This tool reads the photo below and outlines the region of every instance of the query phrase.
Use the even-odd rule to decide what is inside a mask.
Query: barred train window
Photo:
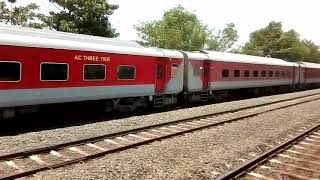
[[[258,77],[259,75],[258,71],[254,71],[253,74],[254,77]]]
[[[244,73],[244,77],[250,77],[250,71],[249,70],[245,70]]]
[[[0,60],[0,83],[1,81],[6,82],[13,82],[20,81],[21,73],[21,64],[18,62],[1,62]]]
[[[262,77],[266,77],[266,71],[262,71],[261,74]]]
[[[163,65],[159,64],[157,66],[157,79],[162,79],[163,77]]]
[[[283,77],[285,77],[285,72],[283,70],[281,73],[282,78]]]
[[[229,70],[227,69],[223,69],[222,72],[222,77],[225,78],[229,77]]]
[[[105,80],[106,76],[106,66],[103,64],[85,64],[84,67],[84,80]]]
[[[287,72],[287,77],[290,77],[291,75],[291,74],[288,70]]]
[[[68,74],[68,64],[64,63],[42,63],[41,66],[41,80],[46,81],[65,81],[67,80],[69,75]]]
[[[240,77],[240,70],[234,70],[234,77]]]
[[[275,77],[279,77],[280,76],[280,72],[278,71],[276,71],[275,76]]]
[[[171,69],[171,78],[172,78],[176,77],[178,68],[178,65],[176,64],[172,64]]]
[[[134,66],[126,65],[122,65],[118,67],[118,79],[123,80],[134,80],[136,75],[136,70]]]
[[[270,76],[268,77],[273,77],[273,71],[269,71],[268,75]]]
[[[193,69],[193,76],[200,76],[200,68],[201,68],[198,64],[194,64],[192,65]]]

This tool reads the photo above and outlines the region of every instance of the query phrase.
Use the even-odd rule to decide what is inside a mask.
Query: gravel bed
[[[19,150],[23,149],[55,144],[75,140],[81,138],[85,138],[126,130],[143,126],[172,121],[192,116],[196,116],[203,115],[214,112],[220,112],[222,111],[236,109],[266,102],[273,102],[282,99],[286,99],[303,95],[320,93],[320,89],[279,95],[269,96],[259,98],[244,100],[228,102],[183,109],[140,116],[133,116],[128,118],[115,120],[105,121],[89,124],[79,126],[75,126],[50,130],[45,130],[43,131],[26,133],[12,136],[0,136],[0,154]]]
[[[268,144],[276,144],[274,138],[280,139],[287,138],[290,133],[295,132],[303,126],[307,124],[313,124],[320,116],[319,106],[320,100],[315,101],[270,112],[225,125],[199,131],[156,142],[133,149],[126,150],[119,153],[110,154],[98,159],[92,160],[87,162],[39,173],[23,179],[212,179],[230,170],[243,163],[241,159],[247,160],[253,157],[249,154],[259,154],[270,148]]]

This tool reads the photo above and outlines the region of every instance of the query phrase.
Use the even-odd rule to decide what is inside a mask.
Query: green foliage
[[[217,34],[215,35],[210,35],[212,36],[208,39],[207,44],[209,50],[224,51],[230,50],[235,43],[238,39],[239,38],[238,33],[238,32],[235,27],[234,23],[230,23],[226,25],[228,26],[222,30],[219,30]]]
[[[3,1],[1,2],[0,3],[0,22],[7,24],[29,27],[41,28],[45,26],[45,24],[41,22],[41,20],[44,16],[41,14],[36,12],[39,10],[39,6],[34,3],[31,3],[26,6],[19,6],[11,8],[8,8],[5,2]],[[8,0],[8,2],[13,3],[17,2],[16,1],[16,0]]]
[[[111,25],[109,21],[109,16],[113,14],[113,13],[119,6],[110,4],[105,0],[48,0],[51,2],[56,4],[62,8],[62,10],[58,12],[50,12],[50,16],[45,20],[48,26],[59,31],[71,32],[76,33],[93,35],[107,37],[115,37],[119,36],[119,35]]]
[[[156,20],[154,21],[141,23],[135,26],[135,28],[138,32],[139,37],[142,39],[141,44],[147,46],[152,46],[162,48],[183,50],[192,51],[196,51],[201,50],[205,47],[210,50],[214,50],[225,51],[231,48],[238,38],[237,31],[233,23],[227,24],[226,28],[217,32],[217,34],[213,35],[212,31],[207,28],[207,25],[202,24],[195,14],[188,11],[181,6],[179,6],[165,12],[163,16],[162,20]]]
[[[313,41],[308,40],[304,40],[303,42],[305,46],[309,49],[308,54],[306,56],[304,60],[310,62],[320,63],[320,46],[317,45],[312,42]]]
[[[185,10],[181,5],[164,13],[162,20],[153,21],[139,24],[134,27],[138,32],[138,34],[143,41],[143,45],[153,46],[163,48],[171,49],[188,50],[193,51],[198,50],[203,48],[207,38],[208,34],[207,27],[198,20],[197,16]]]
[[[242,52],[246,54],[261,56],[271,56],[271,57],[284,59],[290,61],[314,61],[312,62],[320,61],[319,56],[318,57],[319,52],[316,45],[309,41],[302,41],[299,35],[296,31],[292,30],[285,32],[282,29],[282,24],[279,22],[270,22],[268,26],[264,28],[258,30],[251,33],[249,42],[245,44]]]

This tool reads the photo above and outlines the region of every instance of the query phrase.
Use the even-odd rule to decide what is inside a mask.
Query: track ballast
[[[237,168],[218,178],[220,180],[227,180],[237,178],[255,178],[271,180],[274,179],[284,179],[288,178],[299,179],[316,179],[320,177],[320,158],[319,154],[320,150],[320,123],[307,129],[283,143],[260,155]]]
[[[116,152],[163,139],[199,130],[232,122],[257,115],[263,113],[304,103],[319,99],[320,97],[314,94],[301,97],[277,101],[276,102],[261,104],[235,110],[211,114],[203,116],[189,118],[176,121],[158,124],[134,129],[81,140],[61,144],[12,153],[0,156],[1,167],[0,175],[0,179],[8,179],[21,177],[33,174],[37,172],[83,161],[95,158],[110,153]]]

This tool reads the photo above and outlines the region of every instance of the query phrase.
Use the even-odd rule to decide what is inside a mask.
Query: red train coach
[[[302,68],[301,72],[301,80],[304,84],[306,86],[318,86],[320,83],[320,64],[305,62],[301,62],[299,63]]]
[[[17,27],[0,26],[0,117],[13,117],[16,112],[20,113],[43,104],[49,104],[86,101],[93,101],[104,107],[106,111],[114,110],[125,111],[132,111],[137,108],[149,106],[158,107],[177,104],[178,100],[184,102],[207,101],[226,96],[232,91],[252,93],[280,88],[293,89],[293,88],[320,84],[320,65],[312,63],[293,63],[278,59],[210,51],[194,52],[181,52],[172,50],[145,48],[134,42],[111,39],[92,36]]]
[[[75,35],[70,34],[69,38],[64,37],[66,33],[60,36],[58,32],[53,38],[48,31],[33,30],[29,32],[25,29],[10,28],[10,32],[0,32],[0,106],[2,109],[2,116],[7,117],[13,116],[16,111],[25,107],[42,104],[46,104],[93,100],[103,100],[108,110],[114,109],[130,111],[138,107],[145,106],[150,102],[155,103],[156,106],[162,106],[168,104],[176,103],[177,99],[177,94],[181,92],[183,84],[182,80],[183,64],[182,62],[183,58],[182,54],[176,51],[143,48],[126,42],[122,47],[121,42],[115,43],[116,39],[108,41],[97,38],[97,43],[91,35],[91,37]],[[76,37],[82,37],[82,39],[78,41]]]
[[[269,89],[281,87],[286,89],[293,88],[303,82],[298,81],[301,79],[300,69],[301,69],[298,63],[292,63],[279,59],[244,55],[211,51],[205,51],[201,53],[195,53],[185,52],[186,59],[185,60],[185,67],[189,67],[185,71],[185,88],[187,91],[187,101],[206,101],[215,98],[226,96],[230,91],[243,89],[247,90],[251,93],[255,91],[264,91]]]

